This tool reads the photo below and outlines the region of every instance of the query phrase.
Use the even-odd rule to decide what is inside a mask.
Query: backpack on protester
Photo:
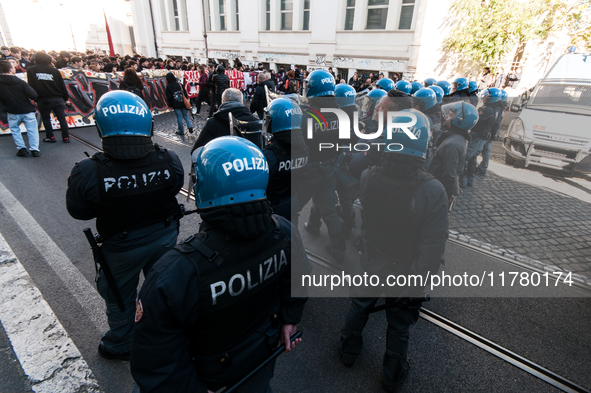
[[[299,89],[299,84],[297,80],[292,78],[288,78],[285,84],[285,93],[287,94],[291,94],[298,93]]]

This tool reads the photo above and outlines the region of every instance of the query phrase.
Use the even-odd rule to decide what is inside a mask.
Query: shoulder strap
[[[97,164],[99,163],[105,165],[110,168],[115,164],[111,161],[109,159],[103,152],[98,152],[91,156],[92,161],[93,159]]]
[[[193,235],[186,239],[176,246],[174,248],[184,254],[191,254],[195,252],[199,252],[200,253],[207,258],[210,262],[214,263],[218,266],[222,264],[223,258],[219,256],[219,253],[206,246],[204,242],[196,238],[195,235]]]
[[[158,150],[158,158],[159,160],[163,160],[164,158],[164,156],[167,151],[167,149],[155,143],[154,146],[154,148],[157,152]]]

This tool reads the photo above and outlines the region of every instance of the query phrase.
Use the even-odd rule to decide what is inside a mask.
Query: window
[[[226,9],[225,5],[226,1],[224,0],[219,0],[219,7],[220,27],[220,31],[224,31],[227,30],[226,19],[226,15],[225,11]]]
[[[293,8],[293,0],[281,0],[281,30],[292,30]]]
[[[266,0],[266,7],[265,18],[266,22],[265,23],[265,30],[269,31],[270,29],[270,14],[271,16],[270,9],[270,0]]]
[[[347,30],[353,30],[354,15],[355,7],[355,0],[347,0],[346,7],[345,24],[344,29]]]
[[[160,6],[162,27],[163,31],[187,31],[188,27],[186,7],[186,4],[184,0],[160,0],[159,2]]]
[[[303,30],[309,30],[310,9],[310,0],[304,0],[303,19]]]
[[[236,28],[237,32],[239,29],[239,0],[235,0],[235,5],[236,13],[235,18],[236,16]]]
[[[399,25],[399,29],[411,29],[412,22],[414,9],[415,0],[403,0],[402,3],[400,18]]]
[[[368,0],[368,9],[366,29],[385,29],[388,9],[389,0]],[[409,0],[402,0],[407,1]]]
[[[205,7],[206,18],[205,22],[207,31],[211,31],[211,14],[209,1],[205,1],[204,3]]]

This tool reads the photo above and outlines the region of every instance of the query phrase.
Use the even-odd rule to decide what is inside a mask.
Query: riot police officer
[[[263,150],[269,166],[269,183],[267,189],[267,197],[271,204],[275,213],[280,215],[291,221],[293,206],[299,206],[297,199],[297,192],[302,172],[307,164],[309,151],[301,133],[301,125],[303,116],[302,111],[298,104],[288,99],[279,98],[272,101],[265,109],[263,128],[263,134],[271,134],[271,141]],[[296,208],[293,214],[298,213]]]
[[[448,82],[444,80],[440,81],[439,81],[435,84],[438,86],[442,89],[444,93],[443,100],[442,104],[444,105],[449,103],[453,101],[451,98],[452,90],[452,85]]]
[[[441,107],[438,102],[436,94],[434,90],[427,88],[422,88],[413,95],[418,101],[422,102],[421,112],[425,114],[429,120],[432,134],[432,139],[429,145],[426,160],[427,167],[432,158],[434,151],[434,145],[441,134],[442,124],[442,118]]]
[[[455,90],[452,95],[456,101],[464,101],[470,103],[469,94],[470,89],[468,80],[462,77],[456,79],[453,84]]]
[[[446,190],[450,205],[461,192],[459,184],[459,178],[464,171],[467,147],[470,140],[470,131],[477,123],[479,118],[477,109],[471,105],[464,102],[456,102],[442,106],[443,125],[444,129],[435,146],[435,152],[427,170],[431,174],[442,183]]]
[[[483,98],[483,106],[478,109],[479,117],[478,123],[471,129],[471,139],[468,145],[466,156],[466,165],[463,176],[460,181],[462,187],[473,187],[475,176],[475,172],[477,165],[477,159],[486,143],[491,137],[498,115],[497,109],[493,105],[493,100],[497,101],[501,101],[501,94],[499,89],[493,88],[485,90],[482,94]]]
[[[98,292],[106,302],[108,322],[110,329],[102,338],[98,351],[101,356],[108,359],[128,360],[131,347],[131,337],[134,321],[136,294],[140,272],[147,274],[159,257],[176,245],[179,224],[180,210],[176,197],[183,184],[183,167],[176,154],[153,143],[152,138],[153,121],[151,112],[143,100],[130,92],[118,90],[104,94],[96,105],[95,120],[104,151],[81,161],[74,166],[68,181],[66,201],[68,211],[74,219],[89,220],[96,217],[96,227],[103,240],[102,253],[107,269],[101,269],[97,284]],[[109,285],[106,270],[110,270],[116,289]],[[117,291],[124,306],[124,311],[117,305]]]
[[[490,158],[492,146],[492,142],[498,140],[500,130],[503,116],[506,105],[506,91],[495,88],[490,88],[488,91],[490,95],[490,103],[496,113],[496,118],[489,137],[484,145],[482,149],[482,160],[475,172],[476,174],[484,176],[487,170]]]
[[[477,108],[479,100],[478,95],[478,82],[474,81],[470,81],[469,84],[469,91],[468,96],[471,104]]]
[[[394,132],[390,140],[386,134],[384,141],[387,147],[382,155],[380,165],[365,170],[361,178],[360,201],[363,207],[363,245],[360,261],[356,274],[377,275],[384,284],[388,275],[425,274],[438,271],[447,236],[448,202],[443,185],[423,170],[430,137],[429,120],[421,113],[412,109],[401,112],[416,116],[417,121],[412,130],[417,139],[410,139],[404,132]],[[341,332],[341,360],[345,366],[352,367],[363,346],[362,332],[377,301],[382,293],[386,293],[387,340],[383,363],[384,378],[382,386],[385,391],[395,392],[402,386],[409,372],[409,364],[407,356],[410,326],[416,323],[419,317],[420,302],[410,298],[423,295],[423,286],[391,287],[387,289],[379,283],[377,287],[353,287],[351,291],[351,302]]]
[[[227,136],[215,139],[192,154],[196,180],[194,188],[197,208],[202,220],[198,233],[188,238],[160,259],[147,277],[139,296],[131,359],[131,372],[142,393],[195,392],[215,391],[234,384],[270,356],[280,341],[288,352],[298,343],[289,340],[301,318],[306,297],[292,298],[291,272],[302,267],[307,274],[310,268],[298,231],[285,218],[273,214],[265,193],[269,177],[268,164],[262,152],[252,143],[244,138]],[[273,360],[236,392],[269,392],[274,366]]]
[[[396,83],[396,90],[402,91],[404,93],[411,96],[413,88],[411,84],[409,82],[405,81],[400,81]]]
[[[408,95],[413,95],[419,90],[424,87],[422,83],[415,81],[411,83],[411,87],[412,89],[410,94]]]
[[[388,78],[382,78],[376,82],[376,86],[381,89],[386,90],[384,91],[388,92],[393,89],[396,89],[396,85],[392,79]]]
[[[437,81],[436,79],[432,78],[426,78],[424,82],[424,87],[427,88],[431,86],[436,85]]]
[[[354,152],[350,149],[345,147],[337,159],[335,170],[337,183],[336,190],[338,197],[338,212],[341,219],[345,237],[349,237],[350,233],[355,226],[355,213],[353,204],[357,190],[358,182],[351,175],[349,169],[349,162]],[[340,84],[335,87],[335,97],[338,105],[347,115],[350,125],[350,130],[353,130],[353,122],[359,116],[355,116],[358,109],[356,102],[357,94],[355,90],[351,85]],[[316,203],[313,203],[310,212],[309,218],[305,225],[306,230],[315,235],[319,235],[321,224],[321,213]],[[388,87],[388,78],[383,78],[377,82],[378,86],[382,82],[381,89],[386,90],[382,86]],[[369,96],[373,96],[385,94],[382,90],[377,89],[370,92]]]
[[[339,120],[336,114],[321,111],[330,108],[338,109],[338,105],[334,97],[335,83],[331,74],[324,70],[314,70],[304,82],[305,95],[309,98],[310,106],[302,108],[304,112],[303,124],[308,125],[308,118],[312,118],[312,130],[305,130],[305,141],[309,148],[309,162],[304,171],[304,179],[298,192],[298,198],[300,210],[313,198],[319,209],[329,232],[330,243],[325,246],[337,263],[344,262],[346,244],[341,222],[336,209],[337,199],[335,191],[336,187],[336,180],[334,166],[339,153],[337,147],[339,143]]]

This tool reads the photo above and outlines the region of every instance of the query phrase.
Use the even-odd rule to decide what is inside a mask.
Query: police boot
[[[325,247],[326,249],[334,259],[337,264],[341,264],[344,263],[345,256],[346,244],[345,236],[343,231],[342,231],[336,235],[330,235],[330,243],[326,244]]]
[[[342,226],[344,233],[345,239],[347,239],[351,236],[352,232],[352,231],[355,227],[355,213],[353,210],[350,215],[346,215],[342,212],[341,211],[340,216],[342,220]]]
[[[320,236],[321,219],[321,215],[320,210],[313,202],[310,212],[309,220],[303,224],[306,230],[306,231],[315,236]]]

